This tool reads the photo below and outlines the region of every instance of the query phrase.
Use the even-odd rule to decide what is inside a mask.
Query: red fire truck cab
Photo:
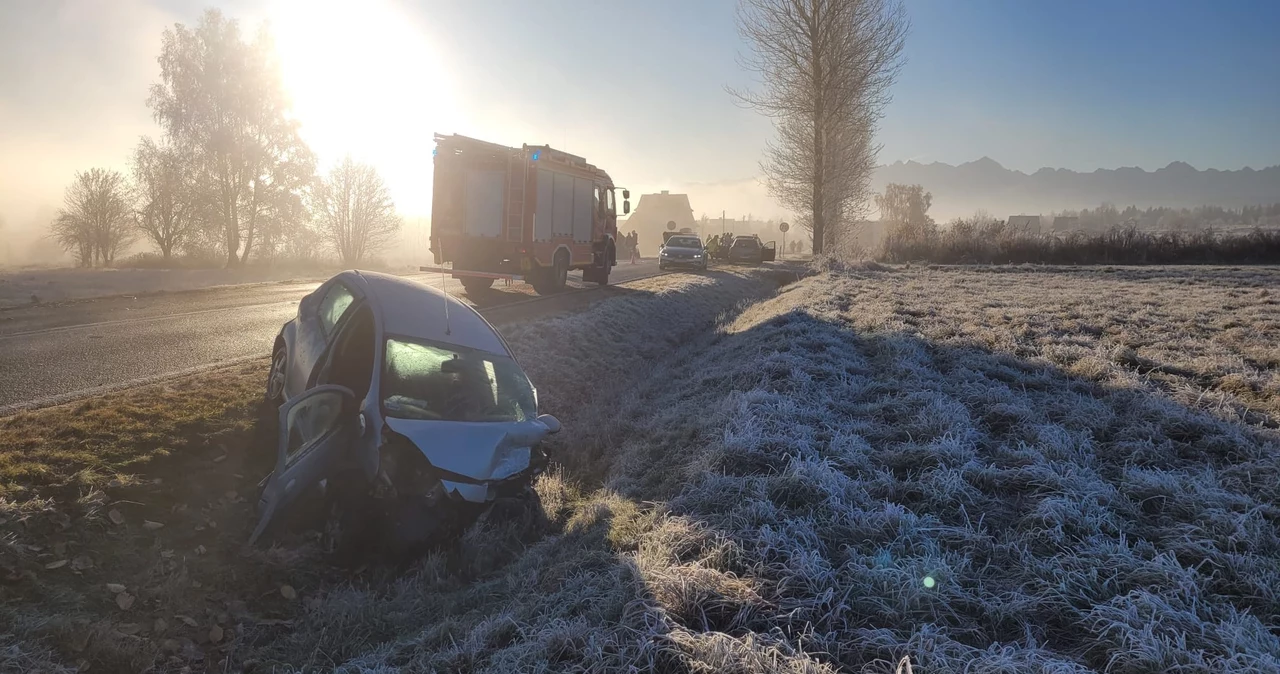
[[[460,280],[468,292],[488,289],[496,279],[527,280],[540,295],[562,290],[569,270],[582,269],[584,281],[605,285],[616,261],[617,214],[614,185],[609,175],[580,157],[542,145],[513,148],[457,135],[436,135],[430,245],[436,265],[452,264],[446,271]],[[629,190],[623,190],[622,214],[629,214]]]

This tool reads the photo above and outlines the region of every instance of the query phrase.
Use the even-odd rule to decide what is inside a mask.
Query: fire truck
[[[529,282],[540,295],[563,290],[569,270],[582,270],[584,281],[605,285],[616,260],[617,210],[615,187],[609,175],[581,157],[543,145],[509,147],[462,136],[436,134],[430,247],[436,267],[422,267],[422,271],[438,271],[459,279],[469,294],[490,288],[497,279]],[[623,188],[621,210],[624,215],[630,212],[629,191]]]

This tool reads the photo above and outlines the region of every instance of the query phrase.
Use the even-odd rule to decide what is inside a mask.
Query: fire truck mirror
[[[625,199],[629,199],[630,195],[629,189],[624,189],[623,192],[623,198]]]
[[[623,206],[623,215],[629,214],[630,210],[630,204],[628,199],[624,199]]]

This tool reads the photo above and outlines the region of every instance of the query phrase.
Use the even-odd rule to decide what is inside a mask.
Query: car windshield
[[[756,247],[757,245],[755,239],[745,238],[741,238],[734,241],[733,247]]]
[[[385,374],[380,388],[387,416],[408,419],[479,422],[517,422],[534,418],[536,414],[534,391],[526,375],[512,358],[448,345],[395,338],[387,340]]]
[[[670,247],[691,248],[701,249],[702,245],[699,239],[695,237],[680,237],[676,236],[669,239],[666,245]]]

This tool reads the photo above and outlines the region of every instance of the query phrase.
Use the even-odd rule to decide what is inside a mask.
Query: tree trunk
[[[250,218],[244,243],[244,249],[240,259],[240,265],[243,266],[248,260],[254,242],[255,234],[255,228],[256,212]]]
[[[238,267],[239,259],[238,255],[239,241],[238,230],[233,225],[229,225],[226,233],[227,259],[226,268],[230,269]]]
[[[825,234],[825,201],[824,196],[825,162],[823,124],[825,112],[824,99],[826,93],[822,63],[821,38],[823,28],[819,14],[819,7],[815,4],[809,27],[809,34],[813,72],[812,93],[814,97],[813,118],[813,156],[814,160],[812,194],[813,255],[823,254]]]
[[[240,241],[238,223],[233,212],[224,214],[225,221],[224,226],[225,241],[227,248],[227,261],[226,268],[231,269],[239,266],[239,261],[238,252]]]
[[[256,231],[256,222],[258,214],[258,184],[255,180],[253,191],[253,197],[246,234],[244,250],[240,262],[242,266],[247,262],[254,242]]]

